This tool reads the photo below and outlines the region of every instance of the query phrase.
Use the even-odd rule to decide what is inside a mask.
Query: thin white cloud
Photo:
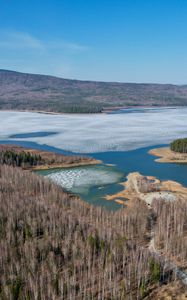
[[[51,41],[48,43],[48,47],[50,48],[61,49],[65,49],[75,51],[85,51],[90,49],[90,47],[78,44],[79,43],[75,43],[64,41]]]
[[[43,50],[45,47],[42,42],[38,39],[34,37],[28,33],[24,32],[10,31],[0,31],[1,40],[0,41],[0,47],[7,48],[27,48],[39,50],[37,49]]]
[[[26,32],[12,31],[1,30],[0,33],[0,48],[14,49],[19,48],[23,48],[39,50],[55,50],[53,49],[60,50],[68,50],[74,52],[79,52],[84,51],[89,49],[89,47],[72,42],[65,41],[61,40],[57,41],[50,40],[48,41],[44,41],[37,38]]]

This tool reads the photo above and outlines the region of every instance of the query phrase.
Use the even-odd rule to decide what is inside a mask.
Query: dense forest
[[[150,238],[150,212],[145,203],[136,199],[132,208],[125,208],[115,212],[110,212],[98,207],[94,207],[82,201],[77,197],[66,193],[59,187],[37,175],[12,166],[0,165],[0,299],[5,300],[11,299],[15,300],[22,299],[39,299],[43,300],[50,299],[78,300],[99,299],[117,300],[128,299],[158,299],[157,294],[163,286],[170,288],[170,281],[175,280],[175,274],[168,273],[166,265],[150,252],[147,246]],[[165,220],[165,210],[161,209],[162,205],[160,201],[154,209],[155,219],[158,218],[158,243],[168,243],[163,247],[169,247],[172,253],[175,246],[172,241],[167,235],[171,221],[174,225],[175,237],[179,236],[187,228],[183,224],[186,215],[182,212],[183,218],[178,217],[182,210],[172,207],[168,212],[167,220]],[[183,241],[179,240],[175,252],[176,256],[181,247],[185,246]],[[179,222],[180,230],[176,226],[176,221],[172,218],[176,215]],[[182,252],[181,259],[186,259],[186,253]]]
[[[168,84],[143,84],[129,83],[107,82],[82,81],[65,79],[49,76],[23,73],[4,70],[0,70],[0,109],[27,110],[42,111],[62,113],[99,113],[106,110],[118,107],[139,106],[183,106],[187,105],[187,86],[183,86]]]
[[[4,151],[0,151],[0,164],[4,164],[9,165],[20,167],[33,166],[35,166],[41,163],[42,160],[40,155],[29,153],[31,152],[21,151],[23,152],[18,152],[11,150],[6,150]]]
[[[187,153],[187,138],[182,138],[184,139],[178,139],[174,141],[170,144],[170,149],[175,152],[183,153]]]

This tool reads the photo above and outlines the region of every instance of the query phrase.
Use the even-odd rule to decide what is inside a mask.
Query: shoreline
[[[171,151],[169,147],[163,147],[161,148],[155,148],[148,151],[148,154],[152,155],[156,157],[159,157],[154,161],[161,163],[172,163],[183,164],[187,164],[187,154],[179,153],[178,153]]]
[[[95,112],[87,113],[80,113],[82,112],[74,113],[58,112],[38,110],[34,110],[24,109],[26,110],[18,109],[0,109],[0,112],[23,112],[34,113],[52,115],[98,115],[109,114],[112,112],[119,111],[117,110],[134,109],[141,109],[160,108],[168,108],[173,109],[183,107],[183,106],[146,106],[135,106],[131,105],[133,106],[117,106],[105,108],[100,112],[94,113]]]
[[[59,154],[52,152],[23,147],[15,145],[4,144],[0,144],[0,152],[12,151],[14,153],[18,155],[23,153],[31,155],[36,157],[36,156],[40,157],[40,160],[38,164],[33,165],[28,163],[20,165],[21,168],[25,170],[37,171],[42,170],[49,170],[53,169],[70,168],[83,166],[87,166],[103,164],[101,160],[97,160],[91,157],[84,156],[68,155]]]
[[[98,160],[92,160],[94,161],[87,162],[83,162],[67,164],[58,164],[54,165],[56,164],[50,165],[40,165],[29,168],[30,170],[35,171],[41,171],[57,169],[70,168],[85,166],[85,167],[88,166],[97,165],[102,164],[102,161]]]
[[[186,200],[187,196],[187,188],[175,181],[170,180],[162,181],[157,178],[153,176],[144,176],[137,172],[132,172],[134,173],[129,173],[127,177],[127,181],[120,183],[124,188],[123,190],[115,194],[111,195],[107,195],[103,198],[106,200],[111,201],[111,200],[124,205],[125,206],[132,208],[134,205],[137,199],[144,202],[149,207],[151,207],[153,200],[158,200],[160,199],[164,201],[169,201]]]

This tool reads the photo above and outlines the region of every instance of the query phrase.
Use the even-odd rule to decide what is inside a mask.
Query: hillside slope
[[[137,200],[131,210],[125,208],[113,213],[87,204],[75,196],[66,193],[59,187],[34,174],[12,166],[0,165],[0,296],[0,300],[11,299],[54,299],[58,300],[67,299],[75,300],[90,299],[122,299],[132,300],[143,299],[186,299],[185,288],[182,284],[173,281],[173,277],[166,266],[153,257],[146,246],[148,241],[147,231],[149,225],[148,210],[145,205]],[[169,298],[162,298],[163,294]]]
[[[122,83],[84,81],[64,79],[51,76],[31,74],[22,73],[4,70],[0,70],[0,109],[38,110],[53,112],[100,112],[105,108],[120,106],[176,106],[187,105],[187,86],[181,86],[166,84],[146,84]]]

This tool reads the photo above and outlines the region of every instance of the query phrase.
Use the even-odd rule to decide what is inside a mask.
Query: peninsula
[[[160,158],[156,159],[157,162],[166,163],[187,163],[187,140],[186,138],[184,139],[178,139],[173,141],[170,145],[170,147],[168,147],[156,148],[149,151],[149,155],[150,154]]]
[[[119,203],[123,204],[128,207],[132,207],[134,205],[136,198],[144,202],[149,206],[151,206],[154,200],[172,201],[179,200],[185,200],[187,197],[187,189],[180,184],[174,181],[169,180],[167,181],[162,181],[153,176],[144,176],[137,172],[133,172],[135,173],[130,173],[127,177],[127,181],[120,184],[124,186],[124,190],[121,191],[113,195],[108,195],[104,198],[107,200],[113,200]]]
[[[0,145],[0,163],[3,164],[10,165],[16,167],[21,167],[22,169],[37,170],[44,170],[61,168],[65,168],[82,166],[99,164],[102,162],[86,156],[69,156],[52,152],[33,149],[26,148],[14,145]]]

